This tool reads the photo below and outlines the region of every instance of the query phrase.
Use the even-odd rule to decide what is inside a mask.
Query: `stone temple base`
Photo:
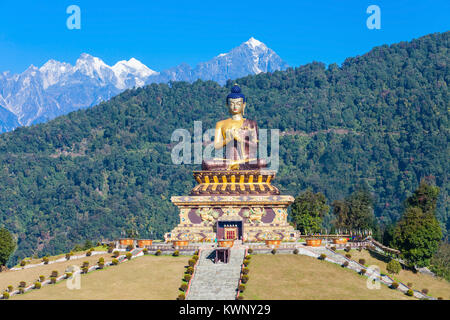
[[[164,236],[165,241],[182,240],[188,240],[193,242],[208,241],[213,242],[216,237],[216,231],[217,221],[225,221],[231,223],[236,222],[242,226],[241,234],[242,240],[250,242],[267,240],[272,239],[279,239],[283,241],[294,241],[298,239],[300,235],[287,221],[287,208],[294,200],[293,196],[281,195],[204,195],[199,196],[195,195],[183,196],[172,197],[171,200],[180,210],[180,224]]]

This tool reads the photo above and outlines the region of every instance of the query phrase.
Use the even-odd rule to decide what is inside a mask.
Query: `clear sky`
[[[277,1],[256,0],[225,1],[209,0],[170,1],[156,0],[18,0],[12,1],[0,0],[0,71],[22,72],[30,65],[40,66],[50,59],[74,63],[83,51],[99,57],[109,64],[134,57],[152,69],[159,71],[185,62],[193,66],[237,46],[253,36],[273,49],[291,66],[297,66],[313,61],[342,63],[346,57],[365,53],[375,46],[410,40],[430,33],[450,31],[450,0],[413,1],[391,0],[315,0]],[[66,10],[69,5],[78,5],[81,10],[81,30],[69,30],[66,26],[67,15]],[[378,5],[381,10],[381,30],[369,30],[365,23],[369,16],[366,12],[368,5]]]

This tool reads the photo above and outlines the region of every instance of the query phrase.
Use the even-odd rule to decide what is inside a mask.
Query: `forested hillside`
[[[417,187],[421,178],[433,176],[441,191],[438,206],[438,217],[445,231],[449,228],[448,218],[449,126],[449,32],[432,34],[413,41],[377,47],[365,55],[347,59],[341,66],[314,62],[294,69],[245,77],[236,81],[248,98],[246,116],[257,121],[261,128],[279,128],[283,135],[280,140],[280,168],[275,182],[281,191],[295,196],[308,187],[324,193],[330,203],[347,195],[358,185],[367,185],[375,196],[375,213],[382,225],[396,221],[402,212],[403,202]],[[92,108],[71,113],[44,124],[18,129],[0,136],[0,224],[18,236],[19,246],[13,260],[33,254],[62,252],[87,239],[96,240],[119,237],[129,227],[137,228],[141,237],[160,237],[177,223],[178,214],[175,206],[170,203],[170,196],[186,194],[194,184],[191,171],[199,167],[192,165],[172,165],[171,160],[171,133],[178,128],[193,130],[193,121],[202,120],[204,129],[214,127],[215,122],[227,117],[225,99],[232,82],[223,87],[212,81],[198,81],[192,84],[181,82],[153,85],[125,92],[107,102]]]

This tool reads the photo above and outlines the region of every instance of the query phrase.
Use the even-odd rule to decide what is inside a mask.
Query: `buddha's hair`
[[[246,100],[245,95],[241,93],[241,89],[237,84],[233,84],[235,85],[231,88],[231,93],[227,95],[226,102],[228,106],[229,102],[229,99],[233,99],[242,98],[244,103],[246,102]]]

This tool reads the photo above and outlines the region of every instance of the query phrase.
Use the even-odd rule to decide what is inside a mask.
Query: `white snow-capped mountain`
[[[286,69],[288,65],[272,50],[263,43],[252,38],[227,53],[222,53],[208,61],[200,63],[194,68],[184,64],[159,72],[152,70],[135,58],[119,61],[111,67],[99,58],[84,53],[79,57],[74,66],[68,63],[50,60],[39,68],[31,66],[21,74],[12,74],[8,72],[0,73],[0,132],[10,131],[19,126],[28,125],[47,121],[56,117],[78,109],[93,106],[112,97],[129,88],[140,87],[147,84],[174,81],[214,80],[221,84],[225,84],[228,79],[234,79],[252,74]]]
[[[228,79],[234,79],[252,74],[257,74],[263,72],[270,72],[286,69],[288,66],[274,51],[261,42],[252,37],[247,41],[227,53],[222,53],[208,61],[199,63],[194,69],[185,64],[163,71],[156,76],[151,76],[147,82],[187,81],[192,82],[198,79],[217,81],[220,84],[225,84]]]

